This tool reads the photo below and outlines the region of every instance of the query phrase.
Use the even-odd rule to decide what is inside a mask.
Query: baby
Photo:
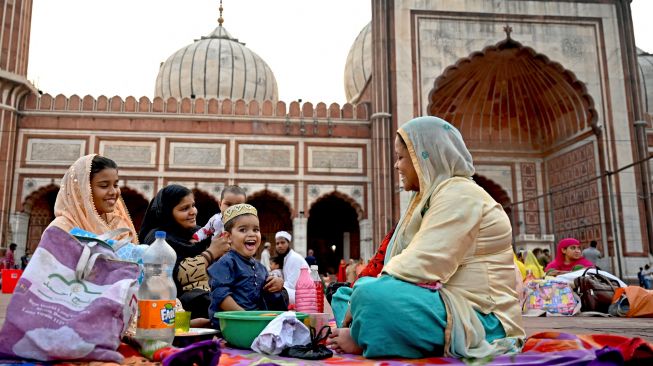
[[[222,217],[223,213],[231,206],[237,204],[245,203],[246,199],[246,193],[244,189],[235,185],[231,185],[225,187],[222,191],[219,206],[221,211],[210,218],[204,227],[201,228],[194,233],[192,239],[193,242],[200,242],[209,237],[215,237],[221,235],[224,227]]]
[[[278,277],[283,279],[282,264],[283,266],[283,258],[282,258],[278,256],[275,256],[270,258],[270,276],[273,276]]]

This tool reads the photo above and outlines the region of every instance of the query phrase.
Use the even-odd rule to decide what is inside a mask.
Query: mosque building
[[[398,178],[393,168],[395,130],[404,122],[419,115],[434,115],[448,120],[460,130],[475,160],[475,181],[503,205],[512,222],[515,245],[522,248],[549,247],[563,237],[577,237],[584,245],[595,239],[606,257],[604,266],[626,277],[635,277],[635,269],[648,261],[653,251],[653,208],[649,154],[653,145],[653,56],[635,46],[629,0],[511,0],[507,1],[371,0],[372,20],[353,40],[343,75],[348,104],[279,100],[276,76],[263,59],[227,31],[221,15],[216,29],[170,55],[161,65],[154,85],[154,97],[53,95],[38,91],[27,79],[32,0],[2,1],[0,76],[0,236],[2,247],[16,241],[19,251],[34,250],[44,229],[53,218],[54,201],[65,169],[80,156],[95,152],[113,159],[120,165],[121,192],[138,229],[149,200],[165,185],[175,183],[190,187],[195,194],[201,224],[218,211],[219,194],[225,185],[236,184],[248,191],[248,202],[258,207],[264,240],[272,241],[276,230],[293,231],[295,249],[302,254],[313,247],[322,268],[334,270],[340,258],[370,258],[384,236],[396,222],[409,195],[399,192]]]

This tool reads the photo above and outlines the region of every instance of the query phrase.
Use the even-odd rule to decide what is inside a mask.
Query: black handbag
[[[590,267],[585,270],[582,275],[574,280],[575,288],[581,300],[581,312],[592,311],[604,313],[608,314],[608,309],[611,304],[616,288],[620,287],[619,282],[598,273],[598,268],[594,267]],[[593,268],[595,273],[589,272]]]
[[[319,360],[328,358],[333,356],[333,352],[320,342],[324,341],[328,337],[331,332],[331,329],[327,324],[318,331],[314,328],[310,326],[311,338],[311,343],[304,345],[298,345],[287,348],[282,351],[281,356],[288,357],[310,360]]]

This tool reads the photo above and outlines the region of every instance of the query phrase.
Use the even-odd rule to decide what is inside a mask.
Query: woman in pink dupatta
[[[580,242],[576,239],[572,238],[566,238],[561,240],[558,244],[556,252],[556,256],[554,260],[546,266],[545,271],[548,275],[555,275],[583,268],[594,266],[594,264],[588,260],[582,257],[581,246]]]

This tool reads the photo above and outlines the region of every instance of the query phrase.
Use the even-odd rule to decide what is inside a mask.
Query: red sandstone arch
[[[192,190],[194,197],[197,210],[197,225],[204,226],[213,215],[220,212],[219,203],[215,197],[208,193],[200,189],[194,188]]]
[[[137,233],[140,229],[143,219],[149,203],[147,199],[140,193],[138,191],[127,186],[120,187],[121,193],[121,197],[123,200],[131,218],[133,224]]]
[[[591,128],[597,117],[594,103],[583,82],[579,81],[571,71],[565,69],[559,64],[511,39],[507,39],[495,45],[487,47],[480,52],[475,52],[446,69],[435,81],[433,90],[429,94],[428,114],[443,118],[453,124],[461,131],[468,146],[477,149],[490,148],[494,150],[544,150]]]
[[[506,191],[498,184],[490,179],[480,175],[476,174],[473,177],[474,181],[480,186],[501,205],[508,216],[512,224],[513,221],[511,201],[510,197]]]
[[[307,225],[307,249],[313,249],[321,272],[337,273],[338,263],[345,256],[344,249],[344,233],[349,233],[349,258],[358,259],[360,255],[360,227],[359,221],[362,217],[362,208],[348,196],[340,192],[334,191],[319,198],[310,206]],[[332,250],[331,245],[335,245],[336,251]]]
[[[29,213],[30,216],[28,224],[27,240],[26,247],[33,253],[40,241],[41,236],[43,232],[54,218],[54,206],[59,189],[59,185],[51,184],[40,188],[28,196],[23,203],[22,208],[25,213]]]
[[[346,194],[338,191],[333,191],[328,193],[324,194],[316,199],[309,208],[309,212],[307,215],[309,218],[312,207],[322,200],[333,196],[337,197],[351,205],[356,212],[358,221],[365,218],[365,213],[363,209],[353,198]]]
[[[286,198],[280,194],[276,192],[267,189],[263,189],[265,190],[258,191],[248,195],[247,202],[251,204],[251,201],[277,200],[283,204],[291,215],[291,217],[295,217],[295,213],[290,202]]]
[[[252,194],[248,196],[247,202],[255,207],[258,212],[261,234],[263,242],[267,241],[273,243],[275,233],[282,230],[292,232],[293,230],[293,221],[292,223],[293,211],[291,205],[284,197],[277,193],[266,189]],[[274,252],[273,248],[271,251]]]
[[[19,207],[19,211],[22,211],[26,213],[30,213],[37,202],[47,196],[51,192],[55,192],[54,196],[56,200],[56,194],[59,190],[59,186],[55,184],[49,184],[49,185],[41,187],[35,191],[28,195],[22,204],[22,207]],[[53,202],[52,208],[54,208],[54,200]]]

